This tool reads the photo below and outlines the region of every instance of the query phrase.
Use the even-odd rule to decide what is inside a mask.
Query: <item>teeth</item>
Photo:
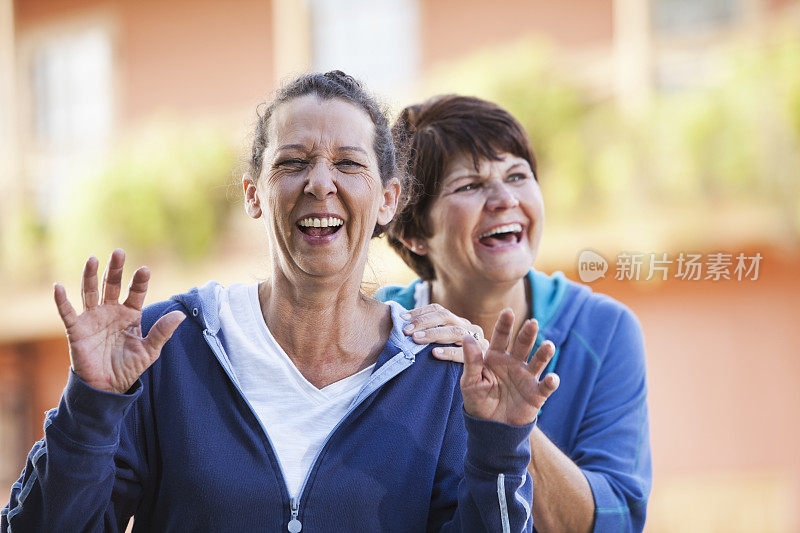
[[[337,217],[325,217],[323,218],[309,217],[299,221],[298,224],[303,227],[330,227],[339,226],[343,225],[344,221]]]
[[[522,231],[522,226],[518,223],[514,223],[497,227],[479,236],[479,240],[480,239],[494,235],[504,233],[517,233]]]

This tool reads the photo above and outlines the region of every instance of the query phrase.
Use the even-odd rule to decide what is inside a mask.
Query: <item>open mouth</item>
[[[489,247],[499,247],[511,245],[521,241],[523,228],[521,224],[517,223],[513,223],[496,227],[482,234],[478,237],[478,241],[483,245]]]
[[[344,221],[337,217],[329,216],[331,217],[308,217],[300,220],[296,223],[300,231],[305,234],[312,237],[324,237],[332,235],[336,233],[343,227]]]

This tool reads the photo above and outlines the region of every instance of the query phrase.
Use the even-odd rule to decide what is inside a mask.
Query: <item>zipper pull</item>
[[[288,524],[288,531],[291,533],[299,533],[302,529],[302,525],[298,518],[299,511],[298,507],[299,507],[297,498],[291,498],[290,502],[291,508],[291,516],[290,520]]]

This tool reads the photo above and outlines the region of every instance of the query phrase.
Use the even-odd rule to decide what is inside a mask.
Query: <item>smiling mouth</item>
[[[484,233],[478,237],[478,241],[483,245],[489,248],[506,246],[519,243],[522,237],[523,227],[518,223],[514,223],[497,227],[489,231]]]
[[[305,234],[312,237],[323,237],[332,235],[336,233],[343,227],[344,221],[337,217],[308,217],[298,221],[297,225],[300,231]]]

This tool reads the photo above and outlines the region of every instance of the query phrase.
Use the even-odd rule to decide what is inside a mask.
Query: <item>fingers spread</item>
[[[125,254],[122,249],[115,249],[112,253],[103,275],[103,303],[108,303],[110,302],[117,303],[121,290],[121,286]]]
[[[490,343],[489,350],[503,352],[507,350],[511,336],[514,322],[514,312],[509,308],[505,308],[500,314],[496,322]]]
[[[175,310],[163,316],[153,325],[144,341],[145,346],[150,354],[153,358],[157,357],[164,345],[169,339],[180,324],[186,317],[185,313]]]
[[[77,320],[77,314],[74,308],[67,298],[66,292],[63,286],[59,284],[54,284],[54,299],[59,313],[64,324],[67,329],[71,328]]]
[[[555,352],[555,347],[551,341],[545,341],[537,350],[529,363],[529,371],[534,374],[537,380],[544,370]]]
[[[528,319],[523,324],[518,333],[511,350],[512,357],[525,363],[535,342],[538,326],[535,320]]]
[[[464,363],[464,355],[463,348],[453,347],[438,347],[433,349],[433,354],[437,359],[444,360],[452,361],[460,363]]]
[[[128,295],[124,304],[126,306],[141,311],[143,307],[150,277],[150,270],[146,267],[140,267],[134,274],[130,283]]]
[[[462,339],[463,349],[464,368],[461,379],[462,387],[466,384],[478,383],[482,380],[483,362],[483,355],[475,339],[470,336],[466,336]]]
[[[85,310],[91,309],[97,306],[99,302],[98,281],[97,277],[98,261],[96,257],[92,255],[87,260],[84,267],[81,286],[81,290],[83,305]]]

